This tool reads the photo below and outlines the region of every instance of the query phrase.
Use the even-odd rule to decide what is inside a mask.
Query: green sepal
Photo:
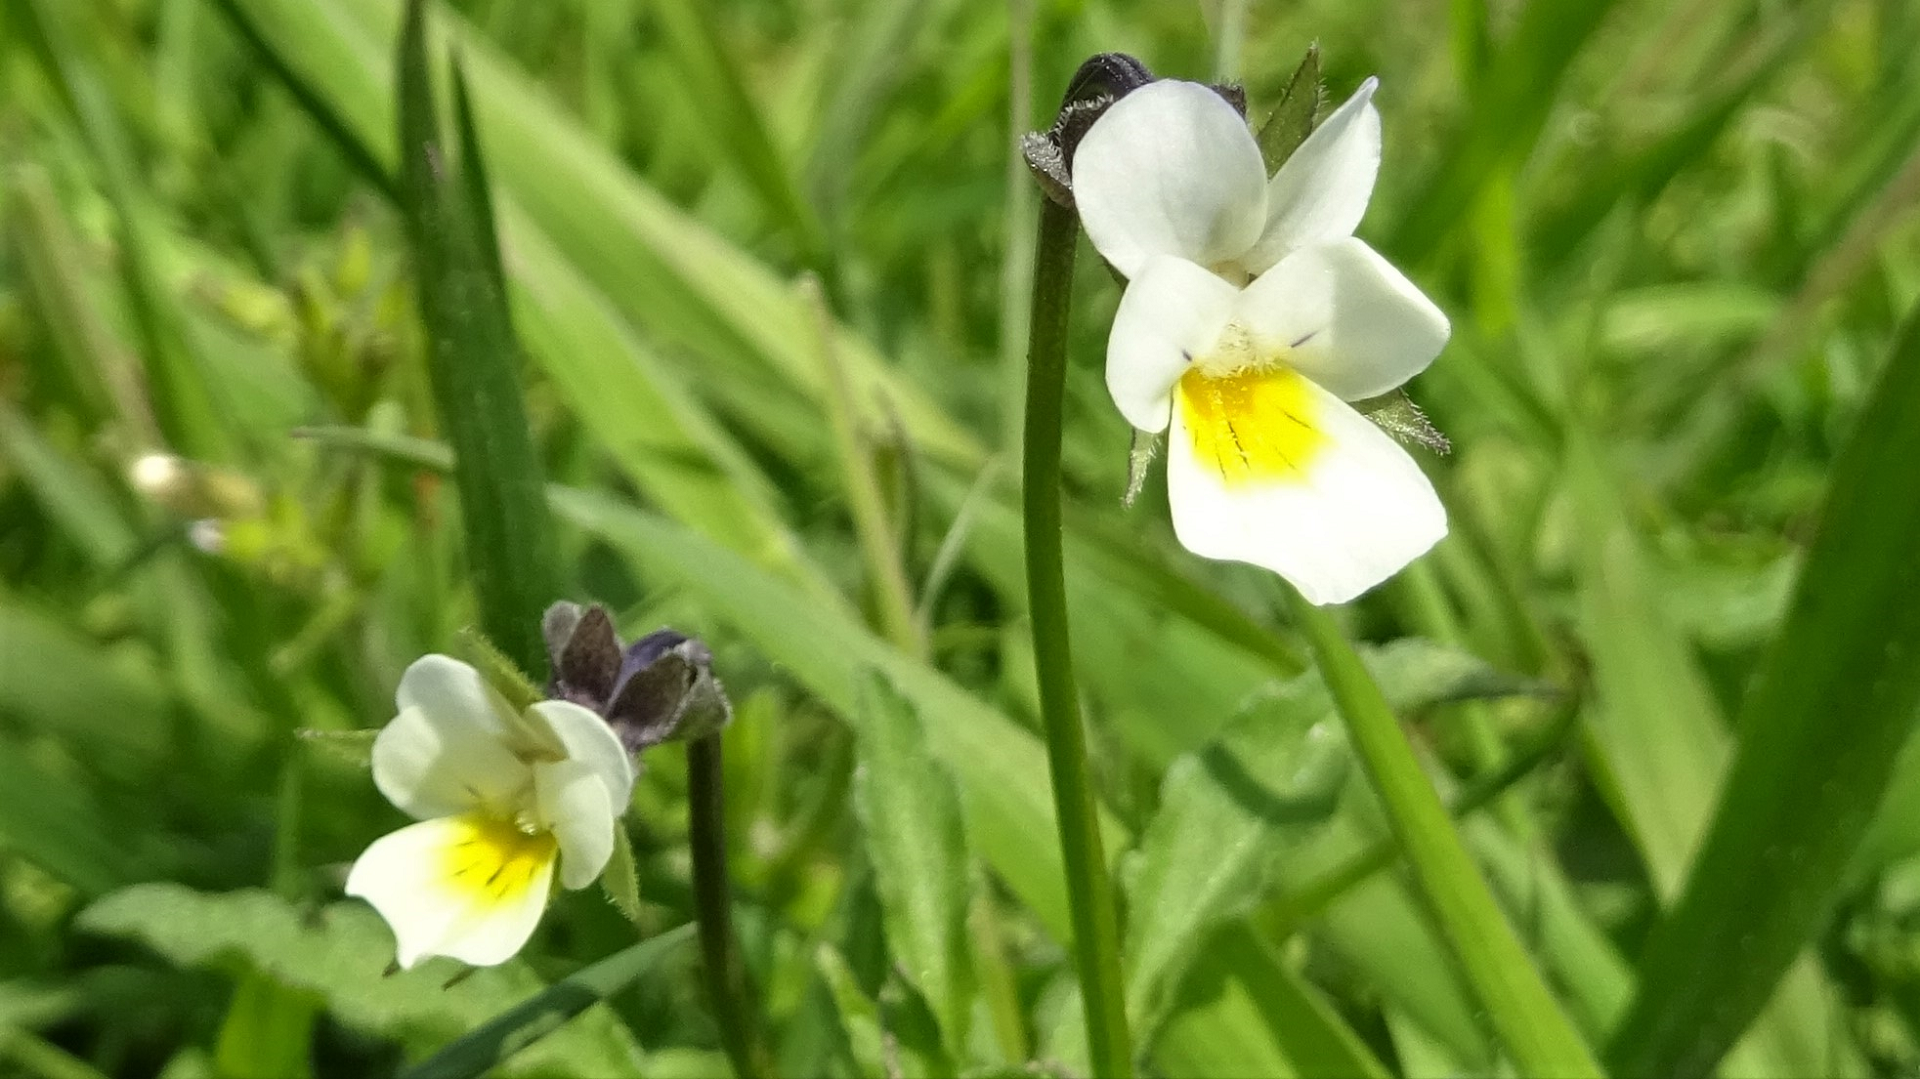
[[[1265,125],[1260,129],[1257,140],[1268,174],[1272,175],[1297,150],[1314,128],[1324,94],[1321,78],[1319,49],[1316,43],[1310,45]]]

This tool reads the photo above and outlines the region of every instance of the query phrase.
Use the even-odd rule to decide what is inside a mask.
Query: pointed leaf
[[[966,1046],[974,993],[966,932],[969,886],[966,847],[957,793],[949,773],[932,754],[918,712],[881,672],[868,670],[861,680],[858,706],[863,715],[857,747],[858,763],[853,782],[854,806],[860,818],[881,899],[887,941],[901,973],[924,997],[939,1023],[951,1055],[959,1056]]]
[[[539,631],[542,612],[557,593],[551,523],[543,496],[543,480],[519,386],[519,357],[500,276],[478,145],[470,122],[462,124],[457,167],[439,137],[427,50],[423,0],[411,0],[399,46],[397,87],[402,211],[414,257],[420,312],[429,337],[428,370],[440,423],[455,454],[455,479],[467,541],[467,557],[486,635],[524,671],[543,672],[546,659]]]

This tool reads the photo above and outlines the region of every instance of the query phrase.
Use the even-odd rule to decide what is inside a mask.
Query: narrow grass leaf
[[[402,1079],[472,1079],[485,1073],[568,1022],[593,1005],[610,998],[642,978],[661,974],[661,969],[693,936],[692,925],[685,925],[630,946],[559,981],[489,1021],[402,1073]]]
[[[110,822],[86,790],[69,779],[52,776],[30,759],[24,745],[11,737],[0,737],[0,849],[20,858],[87,897],[99,896],[156,867],[146,865],[128,846],[129,831],[122,822]],[[0,702],[0,713],[11,711]]]
[[[1683,169],[1704,156],[1758,92],[1788,66],[1798,51],[1819,38],[1812,30],[1828,18],[1829,3],[1804,4],[1793,18],[1769,30],[1769,46],[1746,58],[1742,71],[1722,89],[1694,105],[1687,121],[1633,154],[1608,159],[1528,232],[1529,247],[1541,266],[1558,267],[1609,213],[1619,206],[1647,206]]]
[[[149,207],[143,195],[147,184],[108,93],[81,50],[68,22],[77,7],[44,0],[31,0],[23,7],[53,76],[75,112],[117,220],[121,267],[129,305],[140,333],[147,385],[161,430],[172,447],[197,459],[226,460],[236,445],[214,388],[186,334],[185,319],[156,266]]]
[[[1739,749],[1714,817],[1680,898],[1649,944],[1637,997],[1615,1038],[1612,1057],[1620,1074],[1660,1076],[1706,1073],[1760,1011],[1777,981],[1818,930],[1916,721],[1920,692],[1920,501],[1911,466],[1920,452],[1920,310],[1907,323],[1836,468],[1791,610],[1744,708]]]
[[[857,1074],[864,1079],[886,1079],[898,1069],[889,1067],[887,1045],[888,1036],[883,1026],[879,1007],[861,988],[845,958],[829,944],[822,943],[815,954],[815,967],[828,988]]]
[[[580,270],[511,193],[493,199],[514,324],[532,356],[597,442],[650,501],[674,516],[807,586],[822,602],[844,606],[845,600],[807,556],[777,512],[778,490],[656,353],[627,325],[617,304]],[[335,6],[284,5],[283,0],[222,0],[277,76],[362,171],[383,172],[385,147],[368,141],[392,113],[376,94],[385,90],[364,39]],[[641,288],[651,314],[686,310],[651,282]],[[461,86],[466,126],[476,127],[488,111],[467,89],[464,68]],[[491,130],[510,133],[523,118],[509,111]],[[525,148],[511,145],[505,152],[511,178],[514,153]],[[477,197],[468,179],[469,200]]]
[[[1724,721],[1689,642],[1673,626],[1641,542],[1626,517],[1619,492],[1591,433],[1570,430],[1564,473],[1579,533],[1576,553],[1580,576],[1577,611],[1592,665],[1594,699],[1585,716],[1591,760],[1600,789],[1636,844],[1659,899],[1667,902],[1678,893],[1709,819],[1732,752]],[[1849,1058],[1844,1031],[1827,1002],[1832,992],[1813,963],[1805,961],[1791,973],[1766,1018],[1737,1049],[1737,1070],[1787,1074],[1831,1070],[1836,1057]]]
[[[689,94],[710,117],[707,130],[726,151],[744,179],[760,195],[774,219],[787,229],[802,253],[818,266],[826,253],[824,233],[818,217],[800,189],[795,172],[771,136],[761,112],[741,78],[742,65],[728,55],[727,40],[715,22],[726,10],[697,0],[652,0],[651,6]]]
[[[1460,222],[1469,219],[1467,211],[1501,163],[1523,157],[1533,148],[1574,58],[1613,6],[1614,0],[1535,1],[1527,4],[1476,86],[1471,109],[1463,121],[1464,127],[1432,175],[1416,189],[1422,193],[1394,225],[1383,231],[1385,250],[1410,263],[1425,261]]]
[[[456,456],[455,479],[466,537],[467,557],[486,635],[529,673],[544,671],[545,651],[539,632],[541,614],[557,593],[551,521],[543,496],[543,480],[519,386],[519,360],[495,250],[486,250],[493,234],[483,180],[462,180],[469,170],[478,171],[481,151],[466,124],[457,166],[439,137],[424,26],[424,0],[410,2],[398,55],[398,107],[403,215],[414,254],[420,311],[429,334],[428,370],[441,425]]]

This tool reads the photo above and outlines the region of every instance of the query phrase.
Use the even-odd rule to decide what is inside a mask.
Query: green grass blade
[[[391,169],[348,118],[339,111],[323,89],[307,79],[274,44],[260,24],[256,9],[239,0],[213,0],[234,30],[273,74],[278,84],[292,96],[305,114],[318,125],[357,173],[389,199],[397,203],[400,197],[399,185]]]
[[[733,159],[744,179],[756,190],[774,216],[790,234],[807,260],[823,270],[826,245],[820,219],[801,191],[796,173],[771,137],[761,113],[739,76],[743,66],[728,55],[727,42],[714,21],[724,9],[700,0],[653,0],[651,5],[687,90],[702,110],[711,112],[709,129]]]
[[[1295,614],[1314,649],[1327,687],[1348,726],[1349,736],[1382,801],[1443,934],[1517,1066],[1523,1073],[1544,1076],[1601,1075],[1598,1063],[1549,990],[1471,860],[1430,781],[1422,771],[1384,696],[1328,612],[1310,604],[1289,589]]]
[[[455,477],[467,542],[467,558],[486,634],[506,655],[531,674],[544,670],[546,659],[540,632],[540,615],[557,594],[551,521],[543,495],[545,488],[519,386],[519,358],[495,252],[484,250],[493,233],[483,178],[463,182],[468,170],[479,172],[480,145],[463,139],[456,167],[438,133],[424,25],[424,0],[409,5],[398,54],[398,126],[400,143],[402,208],[415,258],[419,305],[429,336],[428,369],[440,422],[455,453]]]
[[[1634,153],[1607,163],[1529,231],[1528,241],[1533,256],[1541,266],[1558,267],[1617,206],[1647,206],[1685,168],[1706,155],[1759,91],[1788,66],[1797,52],[1819,38],[1811,29],[1829,18],[1828,3],[1803,4],[1793,20],[1767,30],[1768,44],[1745,58],[1735,79],[1696,105],[1688,121]]]
[[[1646,553],[1626,516],[1620,492],[1589,432],[1569,432],[1565,480],[1579,525],[1578,555],[1581,577],[1578,610],[1593,669],[1594,699],[1585,716],[1591,760],[1599,787],[1638,848],[1657,897],[1664,901],[1677,895],[1709,819],[1732,752],[1722,716],[1689,641],[1673,627]],[[1832,1067],[1837,1039],[1846,1037],[1826,1003],[1830,993],[1813,965],[1804,963],[1792,973],[1765,1019],[1739,1047],[1741,1070],[1793,1073]]]
[[[1920,493],[1915,489],[1913,463],[1920,454],[1920,312],[1912,314],[1836,468],[1794,603],[1743,712],[1739,750],[1713,821],[1678,903],[1648,945],[1639,993],[1616,1037],[1612,1057],[1621,1075],[1695,1075],[1709,1070],[1752,1020],[1795,955],[1810,941],[1837,895],[1843,871],[1884,792],[1900,747],[1914,727],[1920,696]]]
[[[1524,9],[1476,88],[1472,110],[1463,120],[1464,130],[1402,218],[1383,231],[1384,249],[1409,262],[1423,262],[1467,216],[1466,212],[1501,165],[1531,151],[1573,59],[1598,27],[1615,0],[1532,0]]]
[[[844,606],[845,600],[805,553],[774,507],[779,497],[772,483],[624,320],[615,303],[568,258],[510,191],[497,193],[497,221],[509,267],[507,284],[516,326],[531,354],[602,448],[647,497],[666,512],[805,585],[823,601]],[[287,6],[280,0],[223,0],[269,67],[349,159],[382,186],[384,146],[366,141],[391,113],[373,92],[382,88],[369,51],[343,14],[317,6]],[[651,311],[679,310],[650,285],[639,288]],[[477,95],[460,94],[474,126],[490,114]],[[491,121],[510,130],[521,118],[511,110]],[[469,199],[479,197],[473,182],[467,181]]]
[[[435,1054],[401,1073],[403,1079],[468,1079],[482,1075],[545,1034],[644,977],[654,974],[692,937],[692,925],[684,925],[628,947],[557,982],[518,1005],[444,1047]]]
[[[74,782],[71,776],[52,776],[31,761],[27,746],[10,736],[0,735],[0,847],[89,898],[106,893],[136,877],[159,871],[129,849],[127,822],[111,820],[96,804],[85,786]],[[0,700],[0,710],[17,714],[18,700]]]
[[[31,0],[24,8],[45,52],[48,66],[74,111],[117,219],[122,273],[130,308],[140,333],[149,393],[161,431],[172,448],[199,459],[222,460],[231,456],[235,444],[213,386],[187,334],[183,316],[156,266],[149,207],[143,194],[146,181],[105,88],[79,48],[67,20],[73,17],[74,7],[42,0]]]

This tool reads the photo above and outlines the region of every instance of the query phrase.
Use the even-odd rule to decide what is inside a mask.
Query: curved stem
[[[1104,854],[1071,663],[1062,554],[1060,489],[1062,408],[1066,366],[1066,333],[1078,223],[1074,210],[1045,199],[1040,220],[1031,311],[1024,446],[1024,526],[1030,614],[1040,701],[1071,911],[1074,954],[1084,1001],[1093,1073],[1105,1079],[1127,1079],[1133,1071],[1121,977],[1115,908]]]
[[[1529,956],[1464,845],[1384,695],[1330,613],[1306,601],[1290,586],[1285,587],[1295,622],[1312,647],[1326,688],[1347,726],[1350,741],[1369,778],[1443,937],[1520,1074],[1573,1078],[1604,1074]]]
[[[698,931],[709,993],[723,1045],[738,1079],[757,1079],[771,1075],[771,1065],[754,1012],[752,988],[738,951],[732,922],[730,892],[726,859],[722,742],[718,732],[687,742],[687,759],[690,817],[689,841]]]

